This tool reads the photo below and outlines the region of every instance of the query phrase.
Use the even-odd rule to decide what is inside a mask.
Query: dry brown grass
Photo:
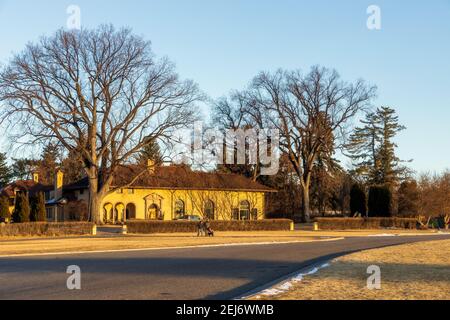
[[[397,235],[401,236],[402,235],[425,235],[436,234],[438,230],[427,229],[429,230],[419,230],[397,229],[375,229],[371,230],[370,229],[366,230],[328,230],[312,231],[306,230],[296,231],[302,233],[303,235],[316,236],[321,236],[344,237],[364,237],[370,235],[379,235],[384,234]]]
[[[316,274],[305,277],[303,281],[296,283],[290,291],[269,299],[294,300],[309,300],[313,299],[336,300],[350,299],[355,300],[417,300],[421,299],[430,300],[450,300],[450,240],[411,244],[365,251],[342,257],[334,260],[330,267],[322,269]],[[368,290],[366,284],[368,276],[366,268],[371,265],[378,265],[381,269],[381,290]]]
[[[27,238],[2,239],[0,247],[0,256],[18,254],[49,253],[75,251],[87,251],[129,249],[161,248],[187,246],[226,244],[253,243],[272,242],[307,241],[317,240],[317,237],[307,236],[297,232],[285,232],[281,231],[265,232],[220,232],[214,237],[198,237],[192,234],[166,234],[136,235],[101,237],[79,237],[57,238]]]
[[[32,238],[18,237],[0,238],[0,255],[64,252],[71,251],[87,251],[129,249],[157,248],[204,245],[243,243],[275,242],[298,241],[309,241],[324,238],[353,237],[372,235],[384,233],[402,234],[407,235],[412,233],[410,231],[398,230],[363,230],[341,231],[263,231],[241,232],[217,232],[215,238],[198,238],[192,233],[157,234],[141,235],[113,236],[109,237],[101,236],[91,236],[56,238],[52,238],[36,237]],[[429,231],[421,232],[417,231],[414,233],[429,234]]]

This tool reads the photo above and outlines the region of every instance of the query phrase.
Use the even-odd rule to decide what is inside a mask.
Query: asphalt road
[[[324,242],[247,246],[237,246],[147,251],[44,256],[4,258],[0,258],[0,299],[189,299],[231,299],[319,261],[358,250],[427,240],[450,239],[450,234],[440,236],[420,236],[347,238],[343,240]],[[68,290],[65,283],[70,275],[66,273],[68,265],[78,265],[81,269],[81,290]]]

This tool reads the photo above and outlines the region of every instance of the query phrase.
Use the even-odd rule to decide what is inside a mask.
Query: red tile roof
[[[259,183],[240,175],[210,172],[193,171],[184,166],[177,166],[173,165],[169,166],[156,167],[153,173],[146,168],[137,166],[122,166],[115,175],[112,184],[114,186],[126,186],[132,188],[171,189],[189,189],[212,190],[274,192],[276,191]],[[84,178],[77,182],[69,185],[64,185],[64,190],[79,189],[88,187],[88,179]]]
[[[52,190],[54,188],[51,186],[49,186],[38,183],[32,180],[18,180],[14,182],[1,189],[0,194],[1,195],[3,196],[14,197],[15,193],[15,190],[25,191],[29,192],[30,195],[33,195],[39,192],[43,192]]]

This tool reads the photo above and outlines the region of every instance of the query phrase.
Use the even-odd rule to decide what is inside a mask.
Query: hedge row
[[[92,234],[94,224],[87,222],[70,222],[58,223],[36,222],[31,223],[24,223],[2,224],[0,226],[0,236],[54,236],[77,235],[87,235]]]
[[[376,229],[387,228],[410,229],[416,229],[417,225],[416,219],[412,218],[397,218],[392,218],[316,218],[315,220],[318,224],[319,229],[324,230],[335,230],[358,229]]]
[[[139,233],[143,234],[150,233],[192,233],[197,232],[197,228],[198,222],[188,221],[151,221],[127,220],[127,233]],[[292,220],[286,219],[274,219],[272,220],[238,221],[220,221],[218,220],[210,222],[211,228],[216,231],[287,231],[291,230]]]

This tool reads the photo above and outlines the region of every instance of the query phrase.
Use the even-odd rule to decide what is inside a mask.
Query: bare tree
[[[67,151],[78,154],[89,180],[90,203],[89,208],[91,220],[101,223],[99,206],[103,197],[119,186],[112,186],[113,176],[119,166],[125,164],[146,145],[160,139],[169,139],[172,131],[193,122],[196,112],[194,106],[201,96],[196,85],[190,81],[181,81],[174,70],[174,66],[166,59],[156,60],[150,48],[150,43],[135,35],[128,29],[115,30],[112,26],[102,26],[94,30],[68,31],[61,30],[51,37],[44,37],[36,44],[28,44],[23,52],[14,56],[7,66],[0,71],[1,122],[8,123],[12,141],[33,144],[40,141],[58,141]],[[130,177],[132,181],[139,177]]]
[[[420,224],[424,227],[428,227],[431,218],[436,218],[441,217],[445,227],[447,230],[450,222],[450,171],[446,170],[441,174],[424,173],[420,175],[418,183],[419,185],[419,215],[417,218]]]
[[[223,97],[213,102],[212,115],[213,125],[218,126],[220,130],[227,131],[233,131],[237,133],[241,130],[244,131],[255,129],[261,129],[261,125],[257,121],[259,117],[252,114],[253,109],[249,108],[248,104],[248,100],[245,92],[234,91],[229,97]],[[219,171],[230,172],[243,175],[255,181],[261,177],[261,166],[259,154],[255,155],[257,161],[249,161],[253,158],[249,147],[255,144],[257,153],[259,153],[260,142],[247,137],[245,140],[244,150],[238,150],[239,145],[234,137],[225,137],[223,141],[224,148],[228,151],[232,152],[233,163],[223,163],[218,165],[217,168]],[[245,160],[245,164],[238,163],[238,157],[241,152]]]
[[[308,74],[304,75],[299,71],[288,72],[281,70],[274,73],[263,72],[256,77],[246,95],[250,114],[256,118],[256,122],[267,128],[277,128],[280,133],[280,148],[282,152],[287,154],[300,181],[302,191],[303,217],[306,222],[310,217],[310,186],[313,169],[317,164],[319,157],[323,165],[329,166],[333,165],[332,156],[337,148],[341,147],[350,121],[359,111],[368,107],[377,89],[367,85],[361,79],[353,83],[343,82],[336,71],[315,66]]]

